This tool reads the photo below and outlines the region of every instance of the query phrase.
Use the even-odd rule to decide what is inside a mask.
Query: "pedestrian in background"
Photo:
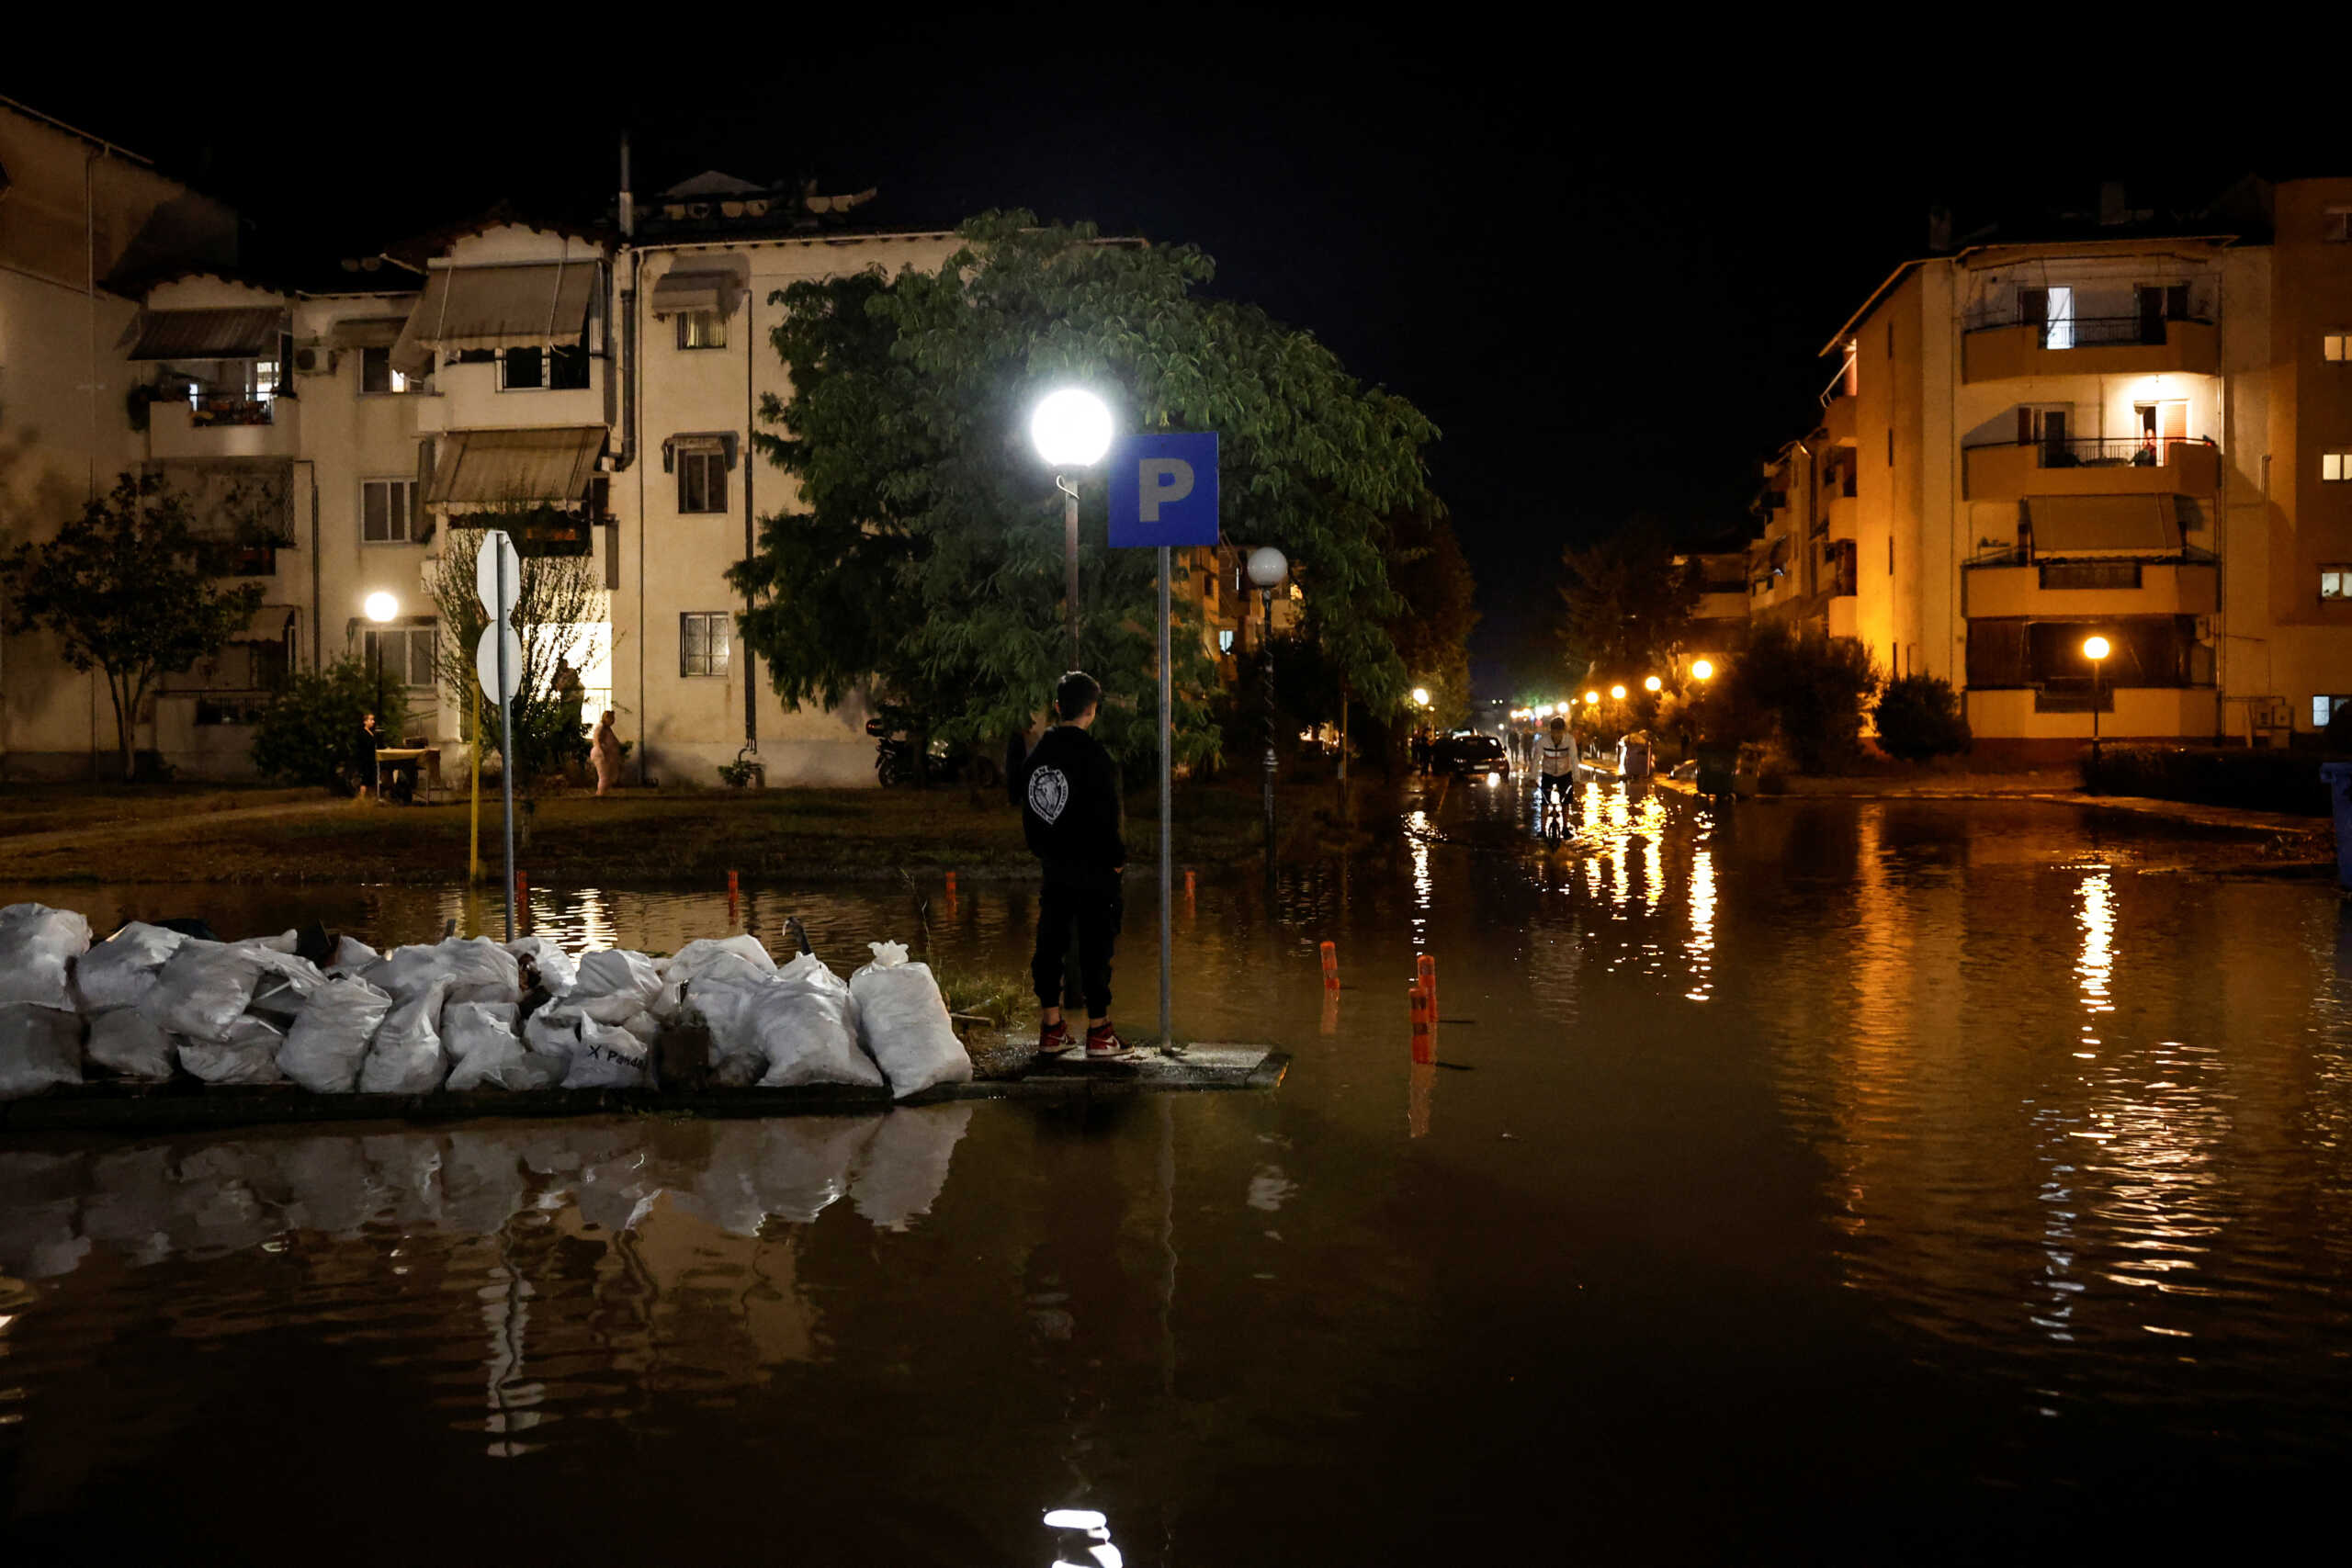
[[[1117,1036],[1110,1019],[1112,961],[1124,914],[1121,881],[1126,856],[1121,827],[1122,796],[1117,770],[1108,754],[1089,732],[1099,713],[1101,685],[1080,671],[1062,677],[1053,705],[1059,721],[1021,761],[1017,781],[1026,841],[1044,872],[1031,979],[1042,1010],[1038,1054],[1051,1058],[1073,1048],[1064,1010],[1083,1005],[1088,1019],[1084,1052],[1088,1062],[1125,1060],[1136,1054]],[[1079,955],[1078,996],[1071,996],[1064,959],[1074,937]]]
[[[622,761],[621,746],[615,729],[615,712],[606,709],[602,715],[595,729],[591,747],[592,760],[596,774],[596,795],[601,797],[618,784]]]
[[[371,798],[375,793],[379,780],[378,753],[381,739],[377,728],[377,716],[370,711],[363,716],[359,730],[354,740],[351,761],[358,799],[365,800]]]

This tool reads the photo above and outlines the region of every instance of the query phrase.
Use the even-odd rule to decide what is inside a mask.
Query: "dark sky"
[[[632,129],[641,193],[712,165],[755,179],[813,175],[826,191],[880,187],[876,222],[943,223],[995,206],[1201,245],[1219,262],[1216,288],[1316,332],[1358,375],[1410,397],[1443,431],[1432,467],[1480,583],[1479,679],[1498,692],[1510,670],[1549,656],[1557,551],[1645,513],[1682,532],[1737,524],[1765,454],[1803,429],[1830,368],[1815,352],[1895,262],[1918,253],[1934,201],[1971,215],[2052,201],[2092,205],[2100,179],[2200,194],[2244,172],[2352,171],[2343,135],[2288,89],[2260,106],[2180,97],[2169,110],[2133,90],[2131,62],[2067,78],[1950,98],[1863,58],[1767,37],[1697,66],[1685,50],[1479,33],[1458,39],[1358,25],[1327,33],[1174,12],[1168,38],[1050,54],[1026,34],[1052,21],[951,31],[878,9],[874,34],[848,43],[799,36],[781,20],[707,54],[716,74],[696,82],[657,45],[625,73],[571,55],[525,79],[418,66],[424,55],[394,48],[380,88],[361,80],[345,51],[284,94],[179,88],[200,45],[141,51],[136,62],[18,79],[0,67],[0,91],[129,146],[237,202],[271,243],[314,234],[328,254],[373,247],[511,197],[526,207],[599,205],[614,186],[617,130]],[[548,60],[536,30],[504,45]],[[615,91],[623,74],[666,85]]]

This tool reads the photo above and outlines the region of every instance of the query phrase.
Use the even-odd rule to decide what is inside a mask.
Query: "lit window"
[[[2339,452],[2323,453],[2322,463],[2322,478],[2324,481],[2335,482],[2352,480],[2352,452]]]
[[[2341,362],[2352,359],[2352,333],[2328,333],[2323,335],[2323,357],[2329,362]]]
[[[680,615],[680,675],[685,677],[723,677],[728,674],[731,635],[731,612],[697,612]]]
[[[410,389],[410,378],[390,366],[390,347],[364,347],[362,351],[361,391],[368,394],[403,393]]]
[[[411,543],[417,537],[414,479],[406,478],[362,480],[362,543]]]
[[[1236,631],[1231,628],[1220,628],[1217,635],[1218,649],[1221,655],[1230,655],[1234,652],[1236,642]]]
[[[2324,600],[2352,599],[2352,565],[2337,564],[2322,567],[2320,572],[2320,597]]]
[[[722,348],[726,346],[727,335],[725,318],[716,310],[689,310],[679,312],[675,318],[676,345],[680,350]]]
[[[2330,724],[2337,708],[2345,704],[2352,704],[2352,696],[2342,694],[2316,694],[2312,699],[2312,717],[2314,728],[2324,728]]]

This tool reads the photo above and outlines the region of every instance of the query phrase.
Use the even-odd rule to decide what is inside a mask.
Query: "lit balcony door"
[[[2187,439],[2187,400],[2170,400],[2134,404],[2139,422],[2142,448],[2150,461],[2168,465],[2175,461],[2179,445]]]

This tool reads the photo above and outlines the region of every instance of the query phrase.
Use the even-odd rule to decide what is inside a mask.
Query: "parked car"
[[[1495,737],[1473,733],[1451,735],[1435,741],[1430,762],[1433,772],[1458,775],[1509,774],[1512,769],[1503,743]]]

